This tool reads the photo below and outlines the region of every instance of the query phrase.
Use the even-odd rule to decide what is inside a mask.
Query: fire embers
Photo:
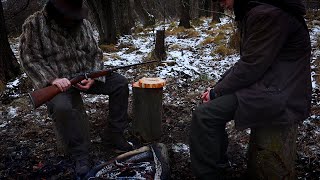
[[[169,170],[168,157],[166,147],[162,144],[159,143],[148,146],[145,146],[133,151],[128,152],[119,156],[115,159],[108,162],[102,164],[94,168],[90,173],[89,179],[137,179],[154,180],[152,179],[160,180],[169,179]]]

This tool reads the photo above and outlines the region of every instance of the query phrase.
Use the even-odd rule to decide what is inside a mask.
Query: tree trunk
[[[116,30],[114,17],[113,12],[112,0],[93,0],[91,1],[87,1],[89,7],[94,15],[97,26],[99,31],[100,37],[100,43],[105,44],[116,44],[117,42]]]
[[[180,5],[180,22],[179,26],[182,26],[186,28],[191,28],[190,19],[190,0],[180,0],[181,4]]]
[[[251,178],[256,179],[274,179],[291,180],[296,179],[295,174],[295,165],[296,149],[297,129],[297,125],[276,126],[257,128],[252,129],[249,146],[248,157],[249,155],[248,164],[248,174]]]
[[[165,30],[157,30],[156,34],[156,38],[155,51],[154,50],[156,58],[161,61],[162,60],[164,59],[166,55],[165,48]]]
[[[212,0],[212,22],[216,22],[220,23],[221,22],[220,19],[221,15],[220,12],[221,14],[223,10],[221,6],[219,1],[215,0]]]
[[[155,23],[155,17],[148,12],[146,10],[143,6],[141,2],[141,0],[134,0],[134,8],[136,12],[139,16],[139,18],[142,22],[145,27],[149,26],[153,26]]]
[[[11,49],[8,40],[8,38],[5,25],[5,21],[3,11],[2,3],[0,0],[0,92],[4,90],[5,84],[11,79],[15,77],[21,73],[18,62]]]
[[[134,21],[132,17],[129,0],[115,0],[117,1],[113,1],[114,5],[115,9],[114,7],[115,20],[118,34],[123,35],[127,35],[131,34],[131,29],[134,25]]]
[[[192,18],[192,19],[196,19],[200,17],[199,12],[199,0],[191,0],[191,7],[192,7],[190,11],[191,11],[190,14]]]
[[[211,0],[200,0],[199,4],[200,10],[200,16],[203,16],[208,17],[212,14],[210,13],[211,7]]]

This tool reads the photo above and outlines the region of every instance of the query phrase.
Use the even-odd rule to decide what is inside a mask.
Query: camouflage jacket
[[[77,74],[91,71],[100,70],[103,68],[102,59],[102,52],[99,48],[97,43],[94,38],[93,34],[93,30],[89,21],[83,20],[82,24],[76,29],[72,31],[66,29],[59,26],[54,20],[49,20],[44,9],[30,16],[24,23],[22,33],[20,37],[20,63],[27,74],[31,79],[35,88],[45,87],[56,78],[71,78]]]

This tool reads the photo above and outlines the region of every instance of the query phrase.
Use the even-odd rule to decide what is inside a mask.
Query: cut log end
[[[166,82],[166,81],[160,78],[145,78],[145,77],[141,79],[137,82],[133,84],[134,87],[149,88],[161,88],[165,86]]]

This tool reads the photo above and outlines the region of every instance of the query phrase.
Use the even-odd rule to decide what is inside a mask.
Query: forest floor
[[[221,23],[211,24],[209,19],[202,19],[193,23],[194,28],[190,30],[175,27],[178,23],[160,24],[160,28],[165,27],[167,32],[167,54],[166,65],[142,67],[119,72],[127,77],[131,83],[142,77],[161,77],[167,80],[167,84],[164,90],[163,107],[163,118],[162,122],[163,134],[160,141],[165,144],[168,149],[172,179],[194,179],[190,166],[190,156],[188,139],[192,112],[200,103],[199,95],[208,87],[213,85],[223,72],[235,63],[239,56],[237,52],[231,48],[222,48],[232,43],[233,24],[224,18]],[[53,122],[47,115],[46,107],[42,106],[34,111],[27,95],[32,89],[30,81],[25,74],[14,81],[8,83],[6,91],[0,96],[0,138],[2,142],[0,146],[0,179],[71,179],[75,178],[72,161],[58,151],[53,126]],[[312,56],[313,87],[312,116],[299,125],[297,144],[297,154],[296,167],[298,179],[320,179],[320,100],[319,79],[320,43],[320,21],[310,21],[309,25],[313,49]],[[154,29],[137,27],[133,35],[122,37],[116,46],[101,46],[104,51],[104,59],[106,67],[131,64],[151,59],[151,54],[154,44]],[[108,97],[100,95],[83,95],[86,110],[90,123],[90,136],[91,140],[90,157],[93,165],[116,156],[103,146],[101,136],[107,120],[108,110]],[[226,124],[230,141],[228,153],[231,164],[231,170],[228,174],[228,179],[240,179],[245,172],[247,159],[246,154],[250,134],[250,130],[236,131],[233,122]],[[17,51],[18,39],[12,39],[12,48],[19,59]],[[129,141],[133,140],[131,122],[126,133]],[[130,90],[129,119],[132,122],[132,94]]]

